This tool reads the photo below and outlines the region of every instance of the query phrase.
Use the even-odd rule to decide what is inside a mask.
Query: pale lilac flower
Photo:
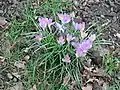
[[[67,55],[64,57],[65,58],[61,60],[64,62],[70,63],[71,61],[70,57],[71,56]]]
[[[43,40],[42,39],[42,33],[38,34],[40,35],[35,35],[35,39],[39,41]]]
[[[92,34],[89,38],[92,42],[96,39],[96,35],[94,34]]]
[[[85,56],[88,50],[92,48],[92,44],[91,40],[87,39],[89,40],[85,40],[80,44],[79,45],[76,49],[76,57],[83,56]]]
[[[47,26],[48,22],[48,18],[39,18],[39,26],[43,29],[45,29]]]
[[[79,44],[81,43],[75,42],[71,42],[71,45],[75,48],[79,47]]]
[[[65,38],[62,36],[60,36],[58,40],[57,39],[58,44],[62,45],[65,44]]]
[[[80,44],[79,45],[78,49],[77,47],[76,50],[76,54],[77,58],[79,56],[85,56],[88,50],[92,48],[92,44],[95,39],[96,39],[96,35],[95,34],[91,35],[87,40],[85,40]]]
[[[66,14],[57,14],[59,18],[62,22],[63,24],[68,23],[72,20],[71,19],[70,15],[69,15],[65,13]]]
[[[64,26],[56,22],[56,26],[60,31],[65,32],[65,30]]]
[[[39,24],[41,28],[45,29],[47,26],[47,24],[49,28],[51,28],[49,27],[55,23],[54,21],[53,23],[53,20],[49,18],[45,18],[41,17],[43,18],[39,18]]]
[[[76,51],[76,57],[85,56],[86,54],[87,53],[83,51],[82,48],[77,48]]]
[[[72,36],[73,35],[67,34],[66,37],[66,39],[68,43],[73,40],[76,38]]]
[[[48,26],[49,27],[55,23],[54,21],[53,23],[53,20],[49,18],[48,20],[47,18],[47,22]]]
[[[85,22],[79,23],[75,23],[73,20],[73,26],[74,26],[76,30],[81,30],[82,32],[85,28]]]
[[[80,31],[81,37],[84,38],[89,34],[83,31]]]
[[[92,48],[92,43],[90,39],[86,40],[84,40],[81,44],[81,48],[85,49],[83,50],[87,49],[87,50],[91,48]]]

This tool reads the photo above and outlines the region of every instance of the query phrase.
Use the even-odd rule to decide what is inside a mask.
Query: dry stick
[[[86,69],[85,69],[91,77],[100,77],[104,79],[109,79],[110,82],[111,78],[110,77],[103,74],[97,74],[93,73]]]

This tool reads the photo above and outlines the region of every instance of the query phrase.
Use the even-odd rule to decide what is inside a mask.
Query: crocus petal
[[[68,23],[72,20],[71,19],[70,15],[64,14],[63,23]]]
[[[57,14],[59,19],[60,20],[61,20],[63,24],[68,23],[72,20],[71,19],[70,15],[67,15],[66,13],[64,14]]]
[[[39,18],[39,26],[43,29],[45,29],[47,26],[48,22],[48,18]]]
[[[86,48],[87,50],[91,48],[92,48],[92,42],[88,39],[89,40],[85,40],[81,43],[81,47],[85,50]]]
[[[56,22],[56,26],[60,31],[64,32],[65,30],[62,25]]]
[[[77,48],[76,51],[76,57],[85,56],[86,55],[86,51],[85,53],[81,48]]]
[[[85,22],[80,23],[82,24],[81,30],[83,31],[85,28]]]
[[[82,32],[85,28],[85,22],[79,23],[75,23],[73,20],[73,26],[74,26],[76,30],[81,30]]]
[[[66,55],[64,59],[61,60],[64,62],[70,63],[71,61],[69,55]]]
[[[96,39],[96,35],[94,34],[89,37],[89,38],[92,42]]]
[[[65,42],[65,40],[63,36],[60,36],[58,40],[57,39],[58,44],[63,45]]]
[[[77,30],[81,30],[82,26],[82,23],[76,23],[75,29]]]
[[[62,21],[64,17],[63,14],[57,14],[60,21],[61,20]]]
[[[56,22],[52,22],[53,20],[49,18],[47,22],[48,26],[50,26],[54,24]]]
[[[89,34],[83,31],[80,31],[82,39],[83,38],[84,38]]]
[[[42,33],[38,35],[35,35],[35,39],[39,41],[43,40],[42,39]]]
[[[79,43],[77,42],[71,42],[71,45],[75,48],[79,47]]]
[[[68,42],[68,43],[75,38],[71,35],[69,34],[67,34],[66,39]]]
[[[91,40],[87,39],[89,40],[85,40],[80,44],[79,45],[76,49],[76,57],[83,56],[85,56],[88,50],[92,48],[92,44]]]

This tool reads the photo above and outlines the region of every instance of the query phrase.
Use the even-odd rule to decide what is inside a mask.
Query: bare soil
[[[76,0],[72,1],[74,2],[74,8],[73,6],[76,16],[79,16],[84,21],[88,24],[92,22],[93,23],[99,22],[104,23],[105,21],[109,21],[109,23],[107,27],[102,33],[102,38],[106,40],[112,41],[112,46],[108,47],[111,48],[112,48],[117,57],[120,57],[119,53],[117,52],[120,52],[120,39],[117,35],[117,33],[120,33],[120,0]]]
[[[108,40],[112,41],[112,45],[107,47],[112,48],[113,52],[115,55],[115,56],[119,58],[120,56],[120,38],[115,34],[120,33],[120,0],[73,0],[74,5],[73,8],[74,13],[75,11],[75,16],[79,17],[80,18],[84,21],[89,25],[90,23],[94,23],[99,22],[104,23],[105,21],[109,21],[109,23],[107,27],[102,33],[103,33],[102,38]],[[4,18],[5,19],[0,19],[0,56],[4,56],[5,54],[9,52],[7,48],[9,44],[9,42],[7,42],[6,35],[6,30],[5,32],[4,27],[6,23],[5,21],[10,22],[12,17],[14,16],[17,19],[21,19],[23,15],[23,4],[24,6],[26,0],[0,0],[0,17]],[[0,83],[6,82],[10,80],[7,79],[6,81],[4,78],[7,78],[7,74],[9,70],[5,70],[5,72],[1,73],[0,74]],[[1,66],[0,68],[0,72],[2,70]],[[0,88],[0,90],[2,90],[2,88]],[[0,86],[2,86],[1,83]],[[5,68],[4,66],[3,68]],[[95,90],[97,90],[96,88]],[[6,75],[3,75],[4,74]]]

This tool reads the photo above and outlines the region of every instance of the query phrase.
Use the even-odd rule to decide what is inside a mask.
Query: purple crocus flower
[[[72,20],[71,19],[70,15],[69,15],[65,13],[66,14],[57,14],[59,18],[62,22],[63,24],[68,23]]]
[[[45,29],[47,26],[47,24],[50,29],[50,26],[54,24],[56,22],[52,22],[53,20],[49,18],[39,18],[39,24],[42,29]]]
[[[65,38],[62,36],[60,36],[58,40],[57,39],[58,44],[63,45],[65,42]]]
[[[71,42],[71,45],[75,48],[79,47],[79,44],[81,43],[75,42]]]
[[[39,26],[43,29],[45,29],[47,26],[48,22],[48,18],[39,18]]]
[[[90,39],[86,40],[84,40],[81,44],[81,49],[82,47],[85,51],[85,48],[87,50],[91,48],[92,48],[92,43]]]
[[[85,28],[85,22],[79,23],[75,23],[73,20],[73,26],[74,26],[76,30],[81,30],[82,32]]]
[[[48,27],[49,27],[55,23],[56,22],[52,22],[54,21],[50,18],[48,19],[47,20]]]
[[[66,35],[66,40],[67,40],[69,44],[70,42],[71,41],[75,39],[76,38],[69,34]]]
[[[85,40],[80,44],[79,45],[76,49],[76,57],[83,56],[85,56],[88,50],[92,48],[92,43],[90,39],[86,39],[88,40]]]
[[[60,31],[65,32],[65,30],[64,26],[56,22],[56,26]]]
[[[65,58],[61,60],[64,62],[70,63],[71,61],[70,57],[71,56],[67,55],[64,57]]]
[[[89,34],[81,30],[80,33],[82,38],[84,38]]]
[[[89,38],[89,40],[93,41],[92,42],[96,39],[96,35],[94,34],[92,34]]]
[[[38,34],[40,35],[35,35],[35,39],[39,41],[43,40],[42,39],[42,33]]]
[[[76,51],[76,57],[85,56],[86,54],[87,53],[83,51],[82,48],[77,48]]]

